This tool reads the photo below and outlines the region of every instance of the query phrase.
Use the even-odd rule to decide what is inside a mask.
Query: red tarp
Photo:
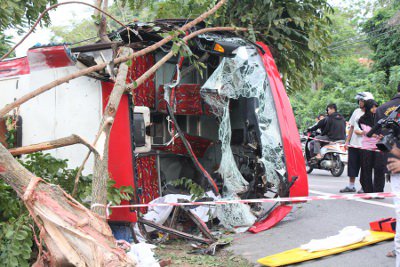
[[[254,233],[259,233],[259,232],[267,230],[271,228],[281,221],[282,219],[286,217],[288,213],[292,210],[292,206],[288,206],[282,205],[276,208],[269,214],[267,218],[262,221],[258,222],[257,222],[251,227],[250,227],[248,231]]]

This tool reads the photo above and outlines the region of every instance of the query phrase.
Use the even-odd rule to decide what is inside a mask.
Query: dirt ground
[[[243,267],[250,267],[254,265],[248,261],[241,256],[233,255],[231,252],[224,249],[219,249],[214,256],[210,255],[192,254],[187,253],[193,250],[190,243],[180,240],[170,240],[162,245],[158,245],[157,249],[155,251],[156,256],[161,260],[171,260],[171,264],[167,265],[170,267],[186,267],[209,266],[219,266],[224,267],[228,266]]]

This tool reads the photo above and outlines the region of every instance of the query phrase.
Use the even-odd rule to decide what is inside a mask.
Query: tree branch
[[[9,152],[14,156],[18,156],[18,155],[34,153],[35,152],[49,150],[67,146],[69,146],[77,144],[82,144],[89,148],[90,152],[98,153],[96,149],[94,147],[81,137],[77,135],[71,135],[71,136],[58,139],[50,141],[40,143],[26,146],[22,147],[9,149]]]
[[[91,150],[89,150],[80,167],[79,168],[75,178],[74,187],[71,195],[73,196],[71,197],[75,197],[77,191],[77,187],[79,182],[79,179],[86,163],[90,156],[91,152]],[[99,135],[103,130],[108,124],[109,123],[113,123],[113,120],[106,120],[107,123],[103,124],[102,127],[104,128],[101,128],[96,136],[95,141],[94,141],[92,146],[94,147],[99,139],[100,135]]]
[[[12,103],[7,105],[0,110],[0,117],[5,116],[8,112],[35,97],[57,86],[67,82],[70,80],[86,75],[90,73],[104,69],[109,63],[102,63],[77,72],[71,74],[63,77],[52,82],[42,86],[23,96]],[[125,57],[119,57],[114,59],[113,63],[116,64],[122,63],[134,58],[142,56],[155,50],[169,42],[180,33],[178,32],[173,35],[168,36],[156,43],[144,49]],[[178,29],[180,31],[185,31],[191,28],[211,15],[217,11],[227,0],[220,0],[214,7],[208,11],[204,13],[197,18]]]
[[[95,157],[95,163],[92,186],[92,202],[96,204],[101,204],[105,206],[107,203],[107,182],[109,179],[108,162],[109,140],[110,135],[113,124],[119,105],[121,99],[124,93],[128,71],[128,66],[126,62],[120,64],[115,84],[110,96],[106,107],[105,108],[104,113],[98,134],[98,140],[95,145],[95,146],[99,153]],[[104,208],[97,206],[93,206],[92,211],[104,217],[105,213]],[[120,49],[122,56],[127,56],[133,52],[132,48],[123,47]]]
[[[101,42],[108,43],[112,42],[111,41],[107,35],[107,22],[106,15],[105,17],[103,13],[100,17],[100,21],[95,21],[95,26],[97,29],[98,37],[99,37]],[[108,4],[108,0],[96,0],[96,4],[100,9],[103,4],[103,6],[102,11],[103,9],[105,13],[107,10]],[[99,14],[96,9],[95,14],[95,16],[98,16]]]

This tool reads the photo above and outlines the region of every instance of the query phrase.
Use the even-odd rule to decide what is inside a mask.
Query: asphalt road
[[[369,229],[369,222],[382,218],[394,216],[394,207],[391,199],[375,200],[340,200],[316,201],[295,205],[294,209],[285,219],[272,229],[256,234],[247,233],[237,234],[234,243],[229,249],[235,253],[243,256],[258,266],[257,259],[298,247],[302,244],[308,243],[312,239],[319,239],[336,234],[346,226],[357,226],[363,229]],[[395,266],[395,259],[386,257],[385,254],[393,248],[393,241],[386,241],[378,244],[315,260],[305,262],[291,266],[309,267],[344,266],[356,267]],[[336,194],[349,182],[345,172],[341,177],[334,177],[324,171],[315,170],[309,177],[309,183],[310,195]],[[385,191],[390,193],[390,184],[386,184]]]

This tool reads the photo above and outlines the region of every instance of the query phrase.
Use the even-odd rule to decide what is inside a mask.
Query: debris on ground
[[[164,259],[171,259],[171,263],[168,267],[186,267],[209,266],[219,266],[223,267],[227,266],[244,267],[250,267],[254,265],[241,256],[233,255],[233,253],[229,251],[223,250],[218,251],[215,256],[208,255],[192,254],[188,254],[187,251],[191,251],[192,248],[190,244],[182,240],[170,240],[163,245],[159,245],[155,251],[157,257]]]

